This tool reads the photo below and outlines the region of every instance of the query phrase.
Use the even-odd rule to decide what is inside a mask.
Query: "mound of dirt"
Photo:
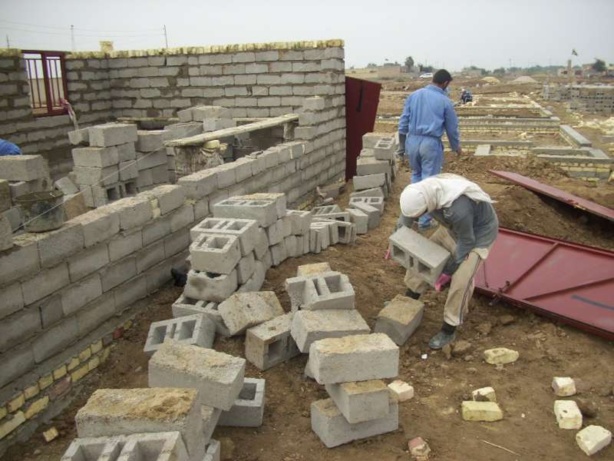
[[[539,83],[535,79],[529,76],[520,76],[512,81],[512,83],[518,84],[537,83]]]

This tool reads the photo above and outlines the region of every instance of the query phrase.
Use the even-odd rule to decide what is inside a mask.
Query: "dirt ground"
[[[248,363],[246,376],[266,378],[266,402],[264,424],[259,428],[217,428],[213,437],[222,441],[222,458],[240,461],[307,461],[316,460],[393,461],[410,460],[406,442],[417,435],[426,438],[432,450],[431,460],[459,461],[516,460],[577,460],[585,457],[574,442],[576,432],[557,428],[553,410],[555,398],[550,386],[553,376],[570,376],[576,379],[579,390],[578,401],[586,414],[585,425],[596,424],[612,430],[614,426],[614,348],[612,343],[502,303],[491,304],[490,300],[475,294],[470,304],[471,312],[457,338],[471,342],[469,350],[460,356],[446,357],[445,353],[429,351],[427,341],[441,326],[445,293],[428,292],[423,298],[426,304],[425,317],[416,334],[401,348],[399,378],[414,385],[416,397],[400,405],[400,426],[396,432],[355,442],[327,450],[310,428],[310,403],[327,397],[324,387],[302,376],[307,357],[303,355],[263,373]],[[614,245],[612,225],[551,202],[488,173],[489,169],[514,171],[564,189],[607,206],[614,207],[614,184],[601,184],[597,187],[567,177],[564,172],[545,162],[515,158],[457,158],[449,154],[444,168],[478,182],[497,202],[495,206],[502,226],[612,250]],[[289,310],[290,302],[283,288],[285,279],[294,276],[299,265],[327,261],[334,270],[347,274],[356,292],[356,307],[371,327],[386,301],[403,292],[403,268],[383,257],[399,211],[398,200],[400,193],[409,180],[409,170],[402,166],[380,226],[359,238],[354,245],[330,247],[320,254],[291,259],[268,271],[263,290],[274,290],[285,309]],[[150,322],[170,318],[172,302],[180,295],[181,289],[169,286],[152,295],[148,308],[137,316],[134,325],[117,344],[106,363],[85,380],[77,399],[63,414],[38,430],[29,443],[13,447],[4,458],[8,461],[46,461],[59,459],[75,435],[74,415],[96,388],[135,388],[147,386],[147,358],[142,351]],[[469,398],[473,389],[493,385],[505,416],[503,420],[495,423],[464,422],[459,413],[461,402]],[[520,351],[520,360],[499,370],[481,359],[482,350],[502,346]],[[217,338],[214,348],[239,356],[244,356],[244,338]],[[42,439],[42,431],[52,426],[60,430],[60,437],[47,445]],[[614,460],[613,444],[592,458],[596,460]],[[351,188],[350,183],[338,203],[345,207]],[[504,325],[500,318],[512,315],[514,321]]]

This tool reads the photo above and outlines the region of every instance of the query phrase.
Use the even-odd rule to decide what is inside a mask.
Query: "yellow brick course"
[[[44,376],[39,379],[38,384],[41,390],[43,390],[52,385],[54,380],[52,374],[49,374]]]
[[[7,408],[9,413],[13,413],[14,412],[23,406],[25,402],[25,397],[23,393],[21,393],[18,395],[10,401],[8,403]]]
[[[21,411],[20,411],[13,415],[12,414],[12,418],[6,421],[0,425],[0,440],[3,439],[14,430],[26,421],[25,414]]]
[[[67,373],[67,369],[66,365],[62,365],[62,366],[53,371],[53,376],[54,380],[56,380],[60,379],[66,375]]]
[[[26,419],[30,419],[32,418],[42,411],[46,409],[49,403],[49,398],[50,397],[46,396],[37,400],[30,405],[26,411],[25,414]]]

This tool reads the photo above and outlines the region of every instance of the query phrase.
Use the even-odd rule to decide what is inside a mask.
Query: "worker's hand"
[[[442,273],[438,278],[434,285],[435,289],[437,292],[441,292],[450,282],[452,277],[449,275]]]
[[[464,153],[461,147],[459,147],[456,152],[458,156],[460,156],[464,155]]]

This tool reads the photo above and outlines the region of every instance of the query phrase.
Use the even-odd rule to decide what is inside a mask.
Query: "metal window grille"
[[[23,55],[24,57],[30,90],[30,100],[34,115],[40,116],[49,115],[60,115],[66,113],[66,109],[61,105],[61,100],[66,98],[67,93],[66,74],[64,56],[66,54],[59,52],[37,51],[24,51]]]

